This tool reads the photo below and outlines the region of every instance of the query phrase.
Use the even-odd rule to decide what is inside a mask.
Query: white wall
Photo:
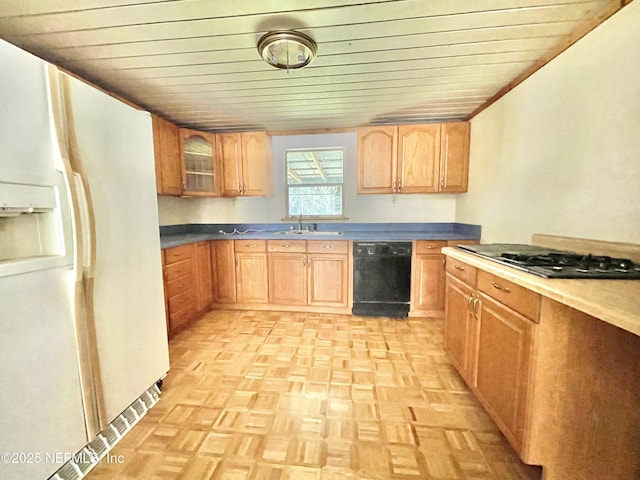
[[[272,136],[273,155],[274,195],[270,197],[244,198],[230,199],[222,198],[189,199],[165,197],[159,197],[160,225],[190,223],[277,223],[285,216],[285,187],[284,150],[291,148],[300,148],[345,147],[345,188],[344,209],[349,222],[455,222],[456,196],[452,195],[356,195],[356,163],[357,141],[356,132],[350,133],[307,135],[281,136]]]
[[[595,239],[640,243],[640,0],[632,3],[472,120],[469,193],[458,198],[456,221],[482,224],[484,242],[529,242],[532,234],[537,232]]]

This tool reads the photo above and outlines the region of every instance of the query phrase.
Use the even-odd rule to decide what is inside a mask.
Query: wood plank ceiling
[[[468,119],[495,96],[508,89],[617,10],[629,0],[365,0],[349,1],[327,0],[58,0],[54,1],[0,0],[0,37],[182,126],[212,131],[323,129],[387,123],[439,122]],[[318,42],[318,57],[303,70],[280,71],[263,62],[255,47],[262,33],[276,29],[297,29]]]

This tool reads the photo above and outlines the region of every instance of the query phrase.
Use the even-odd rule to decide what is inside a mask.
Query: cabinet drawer
[[[340,254],[344,254],[348,253],[348,241],[342,240],[343,241],[319,240],[314,241],[307,241],[307,253],[325,253]]]
[[[446,262],[446,271],[455,277],[459,279],[468,285],[472,287],[476,287],[477,269],[465,263],[450,257],[447,257]]]
[[[173,296],[169,296],[168,302],[169,304],[169,312],[176,312],[180,311],[184,309],[195,311],[195,289],[190,289]]]
[[[501,278],[481,270],[478,274],[478,289],[490,297],[507,306],[530,319],[537,322],[539,309],[540,299],[539,295],[527,289]]]
[[[418,254],[441,254],[441,248],[448,246],[446,241],[432,240],[416,240],[415,253]]]
[[[304,240],[267,240],[267,252],[297,252],[304,253],[306,250],[306,245]]]
[[[193,275],[191,271],[188,274],[180,276],[171,281],[167,281],[166,288],[167,286],[167,297],[171,297],[181,293],[193,287],[194,286]]]
[[[191,258],[193,255],[194,248],[194,244],[186,244],[184,245],[178,246],[164,249],[164,253],[165,265],[169,265],[178,262]]]
[[[165,267],[166,271],[166,281],[171,282],[182,276],[188,275],[193,273],[192,263],[190,258],[180,262],[166,265]]]
[[[266,252],[266,240],[235,240],[234,243],[235,252]]]

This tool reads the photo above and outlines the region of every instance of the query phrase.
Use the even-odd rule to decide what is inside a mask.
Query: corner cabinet
[[[364,127],[358,129],[358,194],[390,193],[395,194],[426,193],[446,193],[463,192],[467,190],[470,127],[468,121],[454,123]]]
[[[222,165],[222,187],[221,192],[223,196],[265,196],[270,195],[272,182],[271,167],[272,169],[271,139],[264,130],[257,132],[222,133],[218,135],[219,141],[219,149]]]
[[[219,166],[217,140],[215,134],[186,129],[180,129],[183,172],[183,195],[204,196],[219,196],[220,192],[219,185]]]

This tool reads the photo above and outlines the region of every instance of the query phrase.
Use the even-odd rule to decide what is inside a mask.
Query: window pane
[[[287,184],[291,185],[300,184],[334,184],[343,182],[343,157],[344,153],[343,149],[333,149],[329,150],[288,151],[286,156],[287,160]]]
[[[302,214],[307,215],[321,216],[342,215],[342,186],[311,186],[299,187],[291,186],[289,189],[289,214],[294,216]]]
[[[289,201],[287,215],[292,216],[302,215],[313,216],[342,216],[343,212],[344,148],[330,148],[329,149],[305,150],[286,150],[286,162],[288,197]]]

